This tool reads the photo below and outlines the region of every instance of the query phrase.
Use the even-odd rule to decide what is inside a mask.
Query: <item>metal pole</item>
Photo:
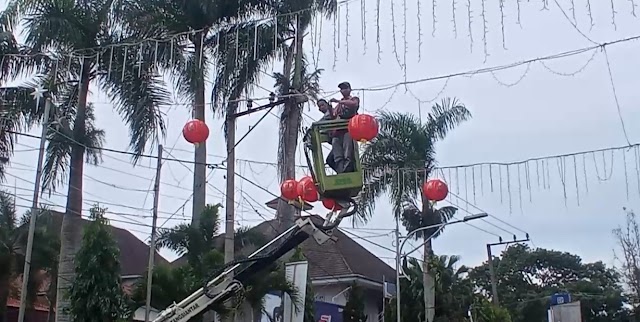
[[[400,310],[401,305],[400,282],[400,267],[401,263],[400,261],[401,257],[400,238],[399,225],[399,221],[397,217],[396,219],[395,239],[396,245],[396,314],[397,322],[401,322],[401,308]]]
[[[151,305],[152,285],[152,279],[154,266],[154,262],[156,250],[156,231],[159,199],[160,177],[162,164],[163,152],[163,145],[158,145],[158,152],[156,174],[154,186],[154,194],[153,215],[152,222],[151,239],[149,251],[149,258],[147,278],[145,317],[145,322],[149,322],[150,320]]]
[[[497,286],[497,282],[496,278],[493,264],[492,255],[491,244],[487,244],[486,248],[487,248],[488,263],[492,288],[493,302],[495,305],[499,306],[499,302]]]
[[[235,227],[234,223],[235,219],[235,157],[236,131],[236,116],[230,116],[227,120],[227,157],[226,180],[226,203],[225,208],[226,212],[225,225],[225,234],[224,257],[225,263],[228,263],[234,260],[234,239]]]
[[[35,231],[36,227],[36,222],[39,210],[38,211],[38,206],[42,173],[42,165],[44,157],[46,139],[49,122],[49,117],[51,106],[51,101],[45,98],[44,122],[43,122],[38,155],[36,173],[29,226],[27,245],[24,268],[22,279],[22,284],[20,298],[20,303],[18,321],[20,322],[24,322],[26,306],[27,289],[30,272]],[[36,92],[36,106],[39,106],[41,97]]]
[[[530,241],[528,233],[527,238],[517,240],[515,234],[512,241],[505,241],[503,242],[501,238],[499,243],[490,243],[486,245],[487,249],[488,263],[491,281],[492,286],[492,290],[493,302],[495,305],[499,305],[499,300],[497,286],[497,279],[493,263],[492,248],[493,246],[504,245],[508,245],[516,243],[526,242]]]
[[[383,275],[382,281],[383,279],[383,285],[382,307],[382,311],[381,315],[382,315],[381,319],[378,319],[378,321],[384,322],[385,320],[385,315],[386,289],[386,279],[384,275]]]

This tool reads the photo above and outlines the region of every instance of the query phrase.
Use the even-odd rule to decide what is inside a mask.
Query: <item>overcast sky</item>
[[[619,113],[610,82],[605,55],[600,49],[558,59],[532,63],[496,72],[426,81],[386,90],[357,92],[363,101],[362,111],[371,112],[381,109],[425,116],[433,102],[446,97],[457,97],[473,114],[473,119],[457,128],[436,147],[439,166],[462,165],[489,162],[515,162],[533,158],[627,145],[620,122],[623,118],[629,142],[636,143],[640,137],[637,76],[640,72],[638,41],[628,41],[606,47],[619,104]],[[340,81],[349,80],[354,88],[373,88],[403,82],[405,77],[398,61],[404,62],[406,41],[406,80],[416,80],[504,65],[592,46],[591,40],[602,43],[636,35],[640,22],[632,13],[633,0],[614,0],[615,16],[608,1],[590,1],[594,24],[591,29],[586,0],[558,0],[567,15],[561,12],[554,0],[548,0],[548,10],[542,10],[543,1],[520,2],[520,18],[514,1],[504,5],[504,47],[502,42],[500,0],[485,0],[487,57],[485,62],[481,1],[472,1],[472,24],[468,22],[467,1],[436,0],[436,31],[433,32],[432,2],[406,1],[406,29],[402,1],[393,0],[395,19],[391,18],[391,1],[383,1],[379,19],[381,56],[378,64],[376,36],[376,0],[366,0],[366,51],[362,35],[361,2],[357,0],[341,6],[340,41],[334,70],[334,33],[331,21],[324,21],[322,26],[318,67],[323,68],[322,85],[325,91],[334,91]],[[485,244],[516,234],[521,239],[528,231],[535,246],[577,253],[587,261],[601,260],[610,265],[614,263],[615,240],[610,232],[624,221],[623,207],[637,208],[640,198],[636,149],[576,156],[577,172],[572,157],[564,158],[564,180],[556,159],[548,160],[548,179],[536,175],[536,164],[542,173],[541,162],[509,166],[509,185],[506,167],[492,166],[494,192],[490,190],[489,166],[482,167],[482,181],[479,166],[458,168],[458,186],[452,169],[451,190],[464,199],[448,199],[461,208],[459,217],[469,213],[487,212],[512,226],[491,218],[473,224],[485,231],[463,224],[448,227],[433,245],[437,253],[461,255],[464,264],[475,265],[486,259]],[[142,240],[148,237],[153,196],[147,192],[152,186],[156,160],[145,159],[136,167],[131,166],[127,155],[105,152],[102,167],[86,166],[85,187],[86,209],[96,200],[108,208],[113,225],[130,230]],[[275,165],[278,137],[278,120],[275,114],[266,117],[236,149],[238,158],[272,164],[238,161],[236,171],[272,193],[279,193]],[[191,165],[168,161],[163,164],[159,224],[170,227],[190,220],[191,200],[182,208],[184,201],[191,196],[192,179]],[[30,205],[38,140],[20,137],[11,169],[3,186],[11,191],[17,186],[18,204],[23,210]],[[373,245],[369,241],[391,248],[394,221],[389,204],[382,198],[370,223],[355,229],[344,223],[345,230],[362,237],[357,241],[391,264],[392,252]],[[272,218],[275,212],[262,206],[274,196],[237,177],[237,222],[241,225],[254,225],[264,217]],[[128,146],[127,128],[111,107],[107,96],[94,85],[90,99],[97,107],[98,125],[107,131],[106,147],[123,150]],[[163,144],[173,158],[192,160],[192,146],[182,138],[181,129],[192,113],[186,105],[176,105],[167,110],[168,134]],[[208,110],[206,118],[212,132],[207,143],[210,162],[220,162],[225,150],[221,124]],[[216,170],[210,178],[207,190],[209,203],[224,202],[225,180],[223,170]],[[239,138],[262,116],[258,113],[238,121]],[[264,97],[273,87],[273,80],[264,78],[252,97]],[[64,206],[65,197],[44,196],[42,202]],[[306,124],[322,116],[313,108],[304,111]],[[571,25],[573,1],[579,32]],[[308,36],[305,43],[308,51],[318,52]],[[539,188],[537,181],[550,181],[548,189]],[[417,46],[419,29],[423,33],[421,51]],[[502,199],[499,191],[499,171],[503,182]],[[349,16],[349,38],[346,34],[347,4]],[[175,259],[174,253],[162,251],[168,259]],[[398,58],[393,52],[393,34]],[[314,211],[325,212],[320,204]],[[66,186],[58,191],[66,195]]]

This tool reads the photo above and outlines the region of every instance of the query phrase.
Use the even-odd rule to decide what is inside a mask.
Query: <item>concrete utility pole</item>
[[[504,242],[501,240],[497,243],[490,243],[486,245],[488,259],[488,263],[492,290],[493,303],[499,307],[499,299],[497,285],[497,279],[493,263],[492,248],[494,246],[503,245],[507,245],[515,243],[526,242],[530,241],[528,233],[526,239],[517,240],[515,236],[512,241],[508,241]]]
[[[236,123],[236,115],[230,115],[227,119],[227,140],[226,185],[226,203],[225,208],[226,212],[225,221],[225,235],[224,256],[225,264],[234,260],[234,254],[235,212],[235,167]]]
[[[226,203],[225,207],[226,212],[225,227],[225,263],[234,259],[235,205],[235,147],[246,137],[246,133],[237,143],[236,140],[235,126],[238,118],[243,116],[252,114],[261,111],[274,108],[285,103],[286,98],[276,100],[276,95],[271,93],[270,103],[253,108],[249,102],[247,110],[228,116],[227,123],[227,138],[226,191]]]
[[[151,305],[152,285],[152,281],[156,248],[156,230],[158,213],[160,178],[163,154],[163,146],[159,144],[158,150],[156,174],[154,186],[154,194],[153,215],[152,222],[151,239],[149,251],[149,261],[148,266],[147,281],[145,313],[145,322],[149,322],[150,320]]]
[[[27,300],[27,288],[30,274],[30,270],[36,225],[37,217],[39,213],[38,205],[39,199],[42,174],[42,166],[44,157],[46,138],[49,122],[49,116],[51,108],[51,103],[50,99],[45,98],[45,102],[44,121],[42,127],[36,171],[36,175],[34,187],[28,234],[26,254],[25,255],[25,261],[22,279],[22,284],[20,296],[20,303],[18,319],[19,322],[24,322]],[[36,98],[36,106],[38,107],[46,91],[38,87],[32,95]]]

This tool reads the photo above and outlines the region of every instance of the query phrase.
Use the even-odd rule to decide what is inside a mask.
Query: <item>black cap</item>
[[[350,83],[345,81],[345,82],[340,83],[338,86],[339,89],[351,89],[351,87]]]

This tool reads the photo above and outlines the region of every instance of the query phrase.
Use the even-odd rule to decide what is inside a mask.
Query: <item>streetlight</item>
[[[484,218],[489,215],[486,213],[479,213],[466,216],[461,219],[433,225],[418,228],[409,232],[406,236],[400,236],[399,229],[399,223],[397,219],[396,222],[396,275],[396,310],[397,322],[401,322],[401,313],[400,306],[401,302],[400,295],[400,280],[401,256],[406,257],[417,250],[432,239],[439,232],[446,226],[460,223],[464,223],[473,220]],[[432,228],[437,228],[436,232],[424,240],[424,241],[421,245],[409,252],[403,255],[401,253],[402,249],[409,238],[418,233]],[[402,238],[402,243],[399,242]]]

